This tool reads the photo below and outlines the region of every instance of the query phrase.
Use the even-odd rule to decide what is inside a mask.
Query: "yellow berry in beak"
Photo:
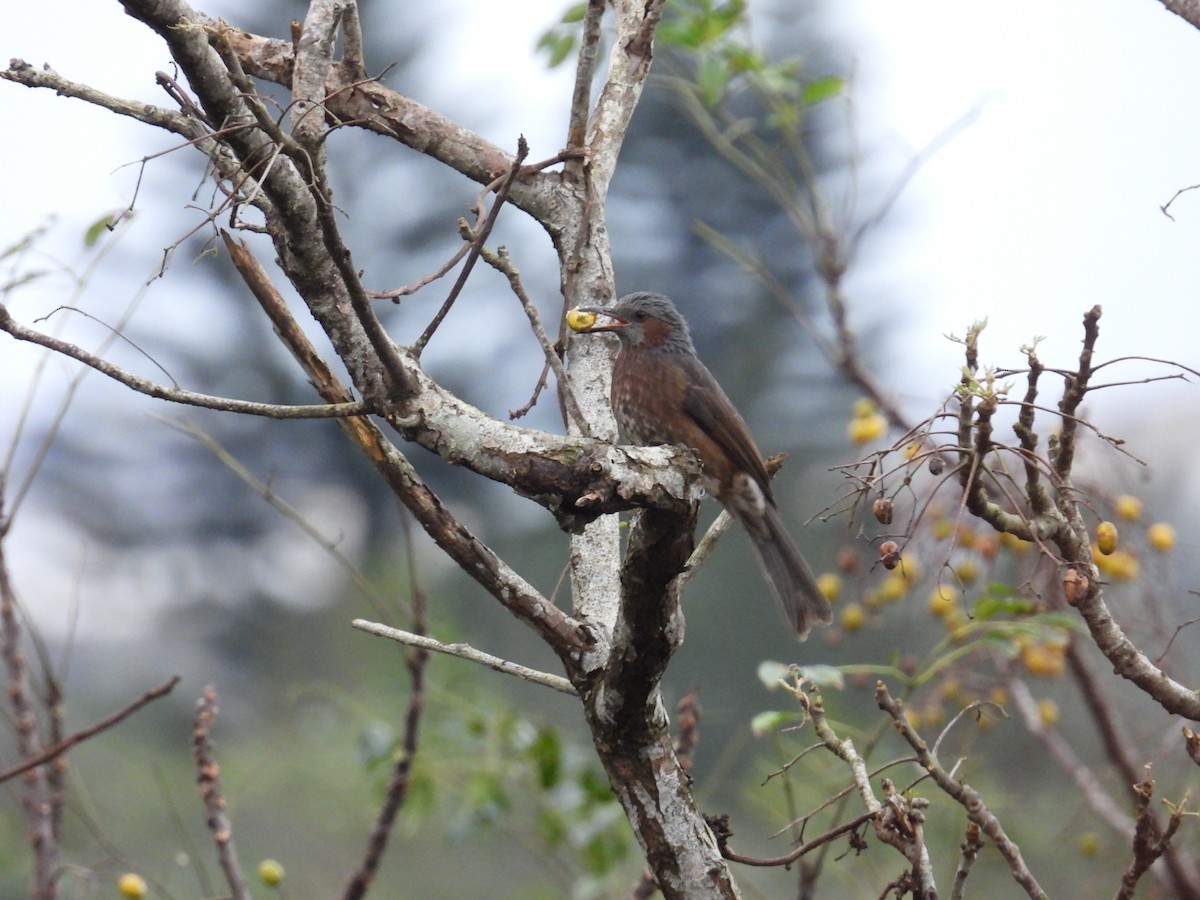
[[[593,326],[597,319],[597,314],[593,312],[584,311],[578,308],[573,308],[567,312],[566,318],[567,324],[573,331],[583,331]]]

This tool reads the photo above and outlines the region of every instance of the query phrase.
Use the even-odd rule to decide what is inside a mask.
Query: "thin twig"
[[[362,401],[328,405],[284,405],[263,403],[209,395],[163,385],[135,375],[73,344],[24,327],[12,318],[6,306],[0,303],[0,331],[5,331],[17,339],[44,347],[80,362],[139,393],[180,404],[243,414],[282,419],[332,418],[361,415],[370,411],[368,405]]]
[[[442,306],[421,335],[411,347],[409,352],[418,359],[428,341],[444,319],[463,288],[479,256],[484,243],[490,234],[501,209],[529,151],[528,145],[523,135],[518,138],[517,153],[507,175],[498,188],[496,198],[486,219],[473,240],[471,250],[455,283]]]
[[[601,23],[607,4],[604,0],[588,0],[587,9],[584,20],[580,49],[577,59],[576,71],[570,111],[566,147],[570,149],[582,148],[585,144],[591,94],[601,30]]]
[[[79,744],[95,735],[116,725],[151,702],[171,692],[180,680],[180,676],[176,675],[158,687],[148,691],[118,711],[46,748],[33,757],[0,772],[0,784],[28,770],[47,763]]]
[[[339,540],[327,537],[297,509],[281,497],[272,485],[259,479],[235,456],[207,431],[192,423],[163,420],[164,424],[193,438],[207,450],[223,465],[285,518],[292,522],[328,554],[342,568],[371,604],[380,616],[388,615],[387,603],[381,594],[374,588],[355,564],[339,547]]]
[[[212,755],[211,728],[218,711],[216,690],[207,685],[198,704],[193,729],[193,755],[198,771],[198,783],[207,814],[206,822],[215,842],[218,858],[233,900],[250,900],[251,896],[240,868],[233,840],[232,827],[225,811],[226,802],[221,792],[219,767]]]
[[[573,419],[581,435],[585,437],[591,437],[591,430],[572,389],[570,379],[560,358],[542,325],[536,307],[528,296],[520,277],[520,272],[512,263],[507,251],[502,246],[496,254],[482,246],[480,252],[486,262],[506,276],[513,292],[517,296],[528,319],[532,330],[543,352],[546,363],[554,372],[559,386],[559,392],[568,415]]]
[[[535,670],[492,655],[462,643],[446,644],[429,637],[361,619],[354,619],[351,624],[355,628],[411,646],[422,648],[480,664],[499,672],[507,674],[572,695],[576,694],[575,689],[567,679],[560,676]]]
[[[408,796],[412,769],[418,747],[420,724],[425,702],[425,670],[429,657],[428,649],[419,648],[406,657],[411,686],[400,751],[395,758],[385,797],[369,836],[365,853],[343,894],[344,900],[360,900],[374,882],[397,816]],[[417,576],[411,524],[407,516],[403,520],[404,538],[408,555],[413,632],[424,636],[428,626],[426,596]]]

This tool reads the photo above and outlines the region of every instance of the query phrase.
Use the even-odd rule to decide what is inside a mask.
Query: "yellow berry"
[[[1065,647],[1061,645],[1051,645],[1044,643],[1028,643],[1021,647],[1019,656],[1021,663],[1031,675],[1050,677],[1056,677],[1063,673],[1065,665]]]
[[[1150,544],[1154,549],[1163,552],[1169,551],[1175,546],[1176,536],[1175,529],[1167,523],[1159,522],[1151,525],[1147,531],[1147,537]]]
[[[997,705],[1002,706],[1008,705],[1010,698],[1008,690],[1002,686],[998,685],[991,688],[988,695],[988,699]]]
[[[866,611],[863,606],[857,603],[849,603],[843,609],[841,619],[841,624],[844,629],[848,631],[855,631],[861,628],[865,624],[867,617]]]
[[[1116,500],[1114,504],[1115,513],[1120,518],[1130,521],[1137,521],[1142,515],[1143,505],[1141,500],[1131,495],[1121,495]]]
[[[922,724],[920,712],[910,707],[906,707],[902,712],[907,723],[912,729],[916,730],[920,728]]]
[[[597,313],[584,311],[578,308],[573,308],[566,314],[566,320],[569,327],[575,331],[582,331],[591,327],[595,322],[597,318]]]
[[[920,570],[912,554],[902,553],[899,557],[899,570],[907,583],[911,585],[920,579]]]
[[[954,533],[955,525],[952,519],[944,518],[940,518],[935,521],[933,527],[933,533],[936,540],[944,540]]]
[[[921,450],[921,445],[919,441],[910,441],[904,448],[902,452],[904,457],[907,459],[913,459]]]
[[[1079,837],[1079,847],[1080,851],[1084,856],[1091,857],[1097,855],[1101,846],[1100,836],[1095,832],[1086,832]]]
[[[887,419],[881,414],[876,412],[865,416],[856,416],[851,419],[847,428],[847,435],[853,443],[860,444],[869,443],[883,436],[887,427]]]
[[[842,579],[836,573],[828,572],[820,575],[817,579],[817,587],[821,592],[829,601],[834,602],[840,597],[843,587]]]
[[[125,873],[117,880],[117,888],[122,898],[140,898],[145,897],[148,889],[146,882],[142,877],[135,873]]]
[[[1048,727],[1052,727],[1058,724],[1060,717],[1059,709],[1056,703],[1052,699],[1046,698],[1039,701],[1038,706],[1039,717],[1043,725]]]
[[[1012,534],[1006,532],[999,535],[1000,543],[1006,548],[1020,554],[1027,552],[1031,545],[1031,543]]]
[[[880,600],[884,603],[892,603],[902,598],[908,589],[908,582],[901,572],[892,572],[881,581],[878,590]]]
[[[261,861],[258,866],[258,876],[263,883],[268,886],[276,886],[280,884],[284,877],[284,868],[278,861],[269,858]]]
[[[977,563],[973,560],[968,559],[958,564],[954,569],[956,577],[965,585],[970,585],[979,577],[979,568]]]
[[[945,617],[958,609],[958,591],[951,587],[944,584],[934,588],[928,603],[928,611],[933,615],[939,617]]]
[[[1096,528],[1096,543],[1100,553],[1104,555],[1110,555],[1115,551],[1118,541],[1118,533],[1115,525],[1109,521],[1102,521]]]
[[[1129,551],[1123,549],[1115,552],[1107,558],[1109,564],[1107,573],[1113,581],[1128,581],[1135,580],[1139,574],[1139,562]]]
[[[1053,644],[1031,641],[1021,645],[1020,655],[1021,665],[1025,667],[1028,673],[1050,678],[1060,676],[1066,663],[1067,648],[1060,644]]]
[[[852,415],[856,418],[865,418],[877,412],[877,407],[874,401],[869,398],[864,397],[857,400],[854,405]]]

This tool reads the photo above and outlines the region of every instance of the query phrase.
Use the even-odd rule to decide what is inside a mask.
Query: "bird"
[[[611,406],[624,439],[637,445],[682,445],[694,451],[702,466],[702,484],[708,494],[718,500],[750,537],[769,585],[798,640],[805,640],[813,623],[828,624],[832,618],[829,601],[818,586],[809,567],[786,528],[775,500],[763,457],[744,420],[695,351],[685,318],[666,295],[650,292],[632,292],[610,306],[580,307],[579,312],[587,314],[579,333],[612,333],[621,343],[612,370]]]

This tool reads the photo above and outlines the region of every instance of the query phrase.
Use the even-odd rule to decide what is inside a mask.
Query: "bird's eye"
[[[647,317],[647,313],[643,311],[635,312],[633,317],[635,321],[644,321]]]

